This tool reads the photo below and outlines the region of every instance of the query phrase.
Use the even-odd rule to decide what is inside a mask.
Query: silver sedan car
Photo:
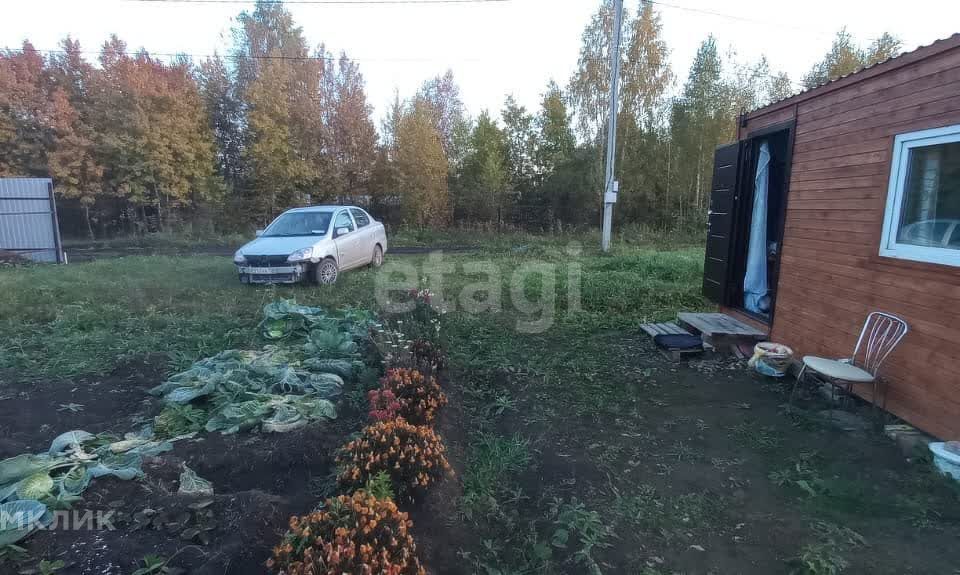
[[[257,231],[257,238],[241,247],[234,256],[240,280],[245,283],[295,283],[306,279],[321,284],[333,284],[340,272],[366,265],[380,267],[387,249],[387,241],[384,226],[359,207],[349,206],[312,206],[288,210],[275,219],[266,229]]]

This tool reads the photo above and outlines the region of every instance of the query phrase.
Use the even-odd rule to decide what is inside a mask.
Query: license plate
[[[265,267],[247,267],[245,272],[249,274],[270,274],[277,273],[277,271],[271,268]]]

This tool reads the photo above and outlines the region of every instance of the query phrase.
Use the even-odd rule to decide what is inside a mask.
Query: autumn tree
[[[93,124],[91,97],[96,73],[91,64],[84,59],[79,42],[67,37],[61,43],[61,51],[51,56],[49,66],[55,90],[52,95],[53,111],[53,136],[49,146],[49,173],[56,183],[55,189],[61,197],[77,200],[84,215],[84,223],[89,238],[95,237],[93,222],[96,215],[91,213],[102,191],[104,169],[98,157],[96,128]]]
[[[558,167],[572,158],[576,144],[576,140],[571,123],[571,117],[567,107],[564,93],[555,81],[551,80],[541,99],[541,107],[535,121],[535,125],[538,143],[535,155],[535,170],[541,182],[552,174]]]
[[[821,61],[815,64],[803,79],[803,86],[809,89],[857,71],[866,66],[872,65],[898,55],[903,47],[900,40],[888,33],[883,34],[875,40],[865,49],[859,47],[851,33],[845,27],[837,32],[830,49]]]
[[[120,199],[131,209],[126,218],[144,229],[163,229],[166,223],[175,219],[184,208],[194,208],[202,202],[219,202],[224,189],[215,174],[215,144],[201,96],[188,59],[180,58],[169,64],[156,60],[143,50],[131,57],[123,42],[114,36],[103,47],[100,58],[101,70],[93,87],[91,116],[98,132],[97,143],[98,155],[103,166],[103,193]]]
[[[582,34],[580,52],[576,69],[569,83],[568,94],[575,118],[578,133],[585,142],[598,143],[603,137],[609,108],[610,70],[610,55],[614,22],[613,1],[603,0]],[[629,12],[625,8],[623,14],[623,23],[629,21]],[[629,44],[630,36],[626,33],[622,39],[622,45]]]
[[[786,98],[796,93],[793,83],[787,73],[783,72],[778,72],[769,78],[766,87],[765,104],[773,103]]]
[[[628,23],[629,31],[622,66],[622,106],[618,121],[617,160],[619,167],[617,174],[621,192],[615,215],[620,221],[641,221],[652,222],[659,219],[658,211],[667,186],[665,152],[669,134],[665,129],[668,118],[666,92],[674,77],[669,65],[669,51],[662,35],[662,27],[659,16],[650,2],[642,2],[637,17]]]
[[[322,48],[311,56],[302,31],[281,3],[259,0],[252,12],[241,12],[234,34],[233,56],[236,68],[236,86],[244,102],[246,132],[242,158],[250,173],[242,191],[249,218],[263,224],[288,207],[332,198],[334,180],[327,150],[329,139],[324,127],[320,101],[321,75],[325,70],[326,51]]]
[[[311,190],[313,171],[309,163],[292,144],[292,116],[286,92],[290,78],[281,60],[271,60],[264,63],[246,93],[247,109],[246,120],[248,128],[249,140],[244,149],[244,158],[251,174],[246,205],[257,222],[267,223],[280,212],[291,206],[302,205]]]
[[[448,225],[450,218],[450,206],[447,177],[449,167],[443,144],[443,135],[436,129],[435,112],[423,99],[415,99],[402,116],[397,127],[396,140],[397,191],[399,197],[401,218],[404,224],[419,227]]]
[[[881,36],[872,41],[866,50],[864,65],[868,66],[882,62],[890,58],[898,56],[902,51],[902,41],[888,32],[884,32]]]
[[[435,129],[440,135],[444,152],[449,162],[454,166],[462,159],[465,149],[465,145],[470,132],[469,124],[461,97],[459,87],[454,78],[452,70],[448,70],[445,74],[426,81],[415,96],[415,100],[420,102],[421,107],[428,112]]]
[[[622,107],[632,112],[642,128],[649,128],[663,124],[665,120],[665,95],[674,77],[669,64],[669,51],[665,41],[662,37],[662,23],[652,4],[648,2],[642,2],[637,16],[629,25],[628,43],[624,52],[622,70]]]
[[[357,64],[342,53],[334,68],[332,64],[323,76],[325,97],[324,109],[330,140],[330,152],[336,172],[335,181],[336,195],[343,200],[361,204],[371,193],[372,168],[376,158],[377,133],[372,118],[372,108],[367,102],[363,77]]]
[[[20,51],[7,50],[0,55],[0,175],[25,176],[45,176],[47,172],[46,162],[47,144],[51,128],[48,115],[51,104],[49,83],[45,73],[43,56],[26,40]]]

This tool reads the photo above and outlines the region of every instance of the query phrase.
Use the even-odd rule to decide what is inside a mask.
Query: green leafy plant
[[[169,561],[167,558],[153,554],[147,554],[140,561],[141,566],[130,575],[146,575],[167,574],[170,570],[167,565]]]
[[[792,559],[794,567],[791,572],[794,575],[837,575],[848,567],[848,561],[842,556],[838,547],[831,542],[818,542],[804,545],[798,556]]]
[[[332,373],[337,375],[345,380],[350,380],[354,378],[358,372],[363,369],[363,363],[357,360],[337,359],[328,359],[312,357],[305,359],[302,363],[302,368],[316,372]]]
[[[65,567],[66,563],[62,560],[51,561],[45,560],[41,560],[38,565],[37,568],[40,575],[52,575]]]
[[[609,539],[613,536],[613,531],[603,520],[598,512],[588,510],[584,504],[574,497],[568,502],[558,499],[554,499],[549,508],[549,513],[557,527],[554,531],[551,540],[552,546],[563,549],[573,548],[573,557],[576,562],[581,564],[593,575],[599,575],[601,571],[599,565],[592,555],[594,550],[610,547]]]
[[[28,477],[20,482],[17,488],[17,494],[20,499],[25,499],[40,500],[48,496],[54,490],[54,481],[47,472],[41,472]]]
[[[356,343],[350,334],[337,331],[314,330],[310,332],[304,345],[304,350],[307,355],[324,358],[346,358],[358,356],[359,349]]]
[[[816,460],[818,456],[816,452],[804,452],[795,457],[790,466],[770,473],[769,477],[772,482],[779,486],[794,486],[798,488],[811,498],[823,494],[826,490],[826,484],[815,465]]]
[[[167,404],[161,413],[154,418],[154,430],[158,436],[167,438],[180,436],[201,431],[207,423],[208,417],[206,410],[189,405]]]
[[[215,493],[212,483],[196,474],[197,473],[184,463],[182,465],[182,471],[179,477],[179,484],[178,493],[188,495],[198,495],[211,496]]]
[[[866,539],[854,530],[818,520],[811,526],[817,536],[817,541],[804,545],[798,555],[790,560],[793,567],[791,573],[795,575],[838,575],[850,565],[844,555],[848,550],[866,544]]]
[[[48,512],[47,506],[35,500],[18,500],[1,504],[0,505],[0,548],[10,545],[14,545],[29,535],[39,527],[48,524],[52,519]]]
[[[491,415],[499,416],[508,411],[515,411],[517,407],[517,401],[504,392],[496,393],[487,409]]]
[[[469,447],[463,480],[464,486],[464,494],[461,505],[463,514],[470,520],[499,514],[502,508],[501,500],[505,499],[504,491],[508,483],[507,479],[512,475],[523,471],[529,464],[531,457],[528,441],[518,434],[508,437],[503,437],[490,433],[485,433]]]
[[[27,550],[16,545],[10,544],[5,545],[0,545],[0,565],[4,565],[10,563],[23,563],[29,558],[29,554]]]
[[[394,496],[390,476],[384,472],[379,472],[368,480],[364,486],[363,490],[372,496],[380,500],[393,500]]]

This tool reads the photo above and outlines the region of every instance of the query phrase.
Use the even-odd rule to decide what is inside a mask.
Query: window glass
[[[934,145],[909,148],[906,163],[907,173],[905,178],[899,224],[896,237],[898,243],[918,246],[937,247],[960,250],[956,236],[954,224],[960,222],[960,141]]]
[[[346,228],[350,231],[354,231],[354,226],[349,214],[347,211],[342,211],[336,217],[334,229]]]
[[[364,211],[360,209],[354,208],[351,212],[356,222],[358,228],[362,228],[366,226],[370,223],[370,219]]]
[[[332,216],[331,212],[291,212],[279,216],[264,232],[263,237],[290,237],[320,235],[326,234]]]
[[[946,246],[955,249],[960,249],[960,221],[954,227],[952,234],[952,236],[948,241]]]

